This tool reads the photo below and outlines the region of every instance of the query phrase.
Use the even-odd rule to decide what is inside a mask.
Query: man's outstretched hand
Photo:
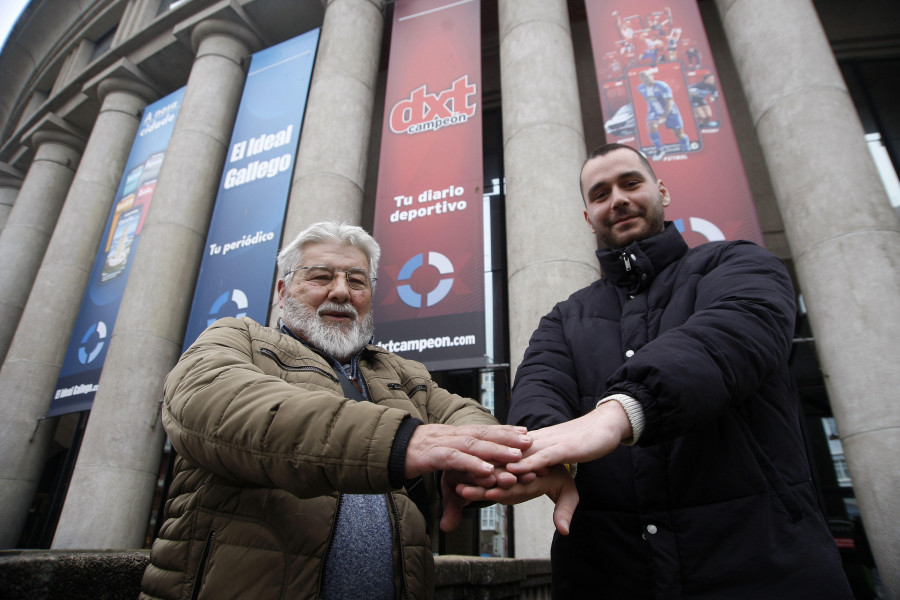
[[[463,482],[456,485],[456,494],[468,502],[485,500],[507,504],[517,504],[545,494],[555,503],[553,518],[556,529],[563,535],[568,535],[573,514],[578,503],[579,497],[574,481],[565,466],[557,465],[543,471],[527,483],[520,481],[507,488],[496,487],[488,488]]]
[[[405,473],[406,479],[412,479],[425,473],[437,471],[458,471],[467,473],[476,478],[486,478],[490,485],[496,485],[500,476],[508,483],[515,480],[515,476],[504,472],[495,476],[495,466],[521,461],[523,451],[531,447],[533,440],[525,428],[508,425],[476,425],[458,426],[435,424],[425,424],[416,428],[407,446]]]

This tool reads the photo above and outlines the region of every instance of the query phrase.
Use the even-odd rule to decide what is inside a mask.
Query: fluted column
[[[555,303],[597,278],[598,271],[593,253],[597,246],[582,216],[583,207],[577,177],[586,153],[569,19],[565,0],[498,0],[506,205],[510,354],[513,372],[521,361],[529,339],[540,318],[552,309]],[[543,497],[515,507],[516,554],[517,558],[548,557],[552,532],[552,504]]]
[[[356,224],[360,222],[376,81],[378,72],[383,27],[382,0],[328,0],[307,105],[284,229],[284,239],[289,240],[313,222],[330,219]]]
[[[80,158],[84,140],[69,133],[47,127],[32,135],[32,140],[36,148],[34,158],[8,217],[6,225],[0,233],[0,364],[6,355],[48,244]]]
[[[864,132],[811,0],[716,0],[772,179],[815,338],[818,355],[867,534],[889,598],[900,597],[900,427],[900,403],[896,398],[900,377],[900,226],[864,142]]]
[[[0,374],[0,492],[0,547],[9,547],[16,542],[44,464],[51,427],[38,423],[49,407],[68,343],[108,217],[144,107],[154,93],[149,87],[134,80],[112,77],[99,84],[101,108],[35,280],[32,293],[22,313],[21,321]]]
[[[248,28],[229,20],[213,18],[201,21],[191,32],[196,56],[129,275],[89,421],[53,543],[53,548],[133,548],[142,546],[156,484],[164,434],[159,420],[164,377],[178,359],[208,225],[246,74],[244,67],[248,55],[260,46]]]

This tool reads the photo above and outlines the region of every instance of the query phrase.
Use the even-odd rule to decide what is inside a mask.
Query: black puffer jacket
[[[799,407],[787,367],[795,314],[792,284],[780,260],[750,242],[709,243],[690,250],[670,222],[663,233],[618,251],[598,251],[605,277],[560,303],[540,322],[518,371],[508,420],[537,429],[590,413],[599,399],[615,392],[628,393],[642,404],[647,425],[636,447],[621,447],[603,459],[580,465],[576,479],[581,497],[568,537],[555,536],[552,551],[555,598],[851,598],[835,545],[818,510],[801,433]]]

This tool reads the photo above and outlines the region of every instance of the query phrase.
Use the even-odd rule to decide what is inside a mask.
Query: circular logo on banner
[[[445,256],[437,252],[428,252],[427,264],[435,268],[442,276],[433,289],[426,294],[426,307],[430,307],[436,304],[446,297],[450,290],[454,281],[453,277],[443,277],[454,272],[452,262]],[[424,265],[424,254],[420,253],[414,256],[405,263],[398,276],[398,284],[405,281],[409,281],[415,271]],[[423,296],[413,290],[407,282],[397,287],[398,294],[404,303],[414,308],[421,308]]]
[[[689,217],[690,230],[706,237],[708,241],[723,241],[726,239],[724,235],[718,227],[710,221],[696,217]],[[683,234],[685,230],[684,219],[675,219],[674,224],[679,232]]]
[[[81,344],[78,349],[78,359],[81,364],[85,365],[95,360],[104,346],[107,335],[107,325],[102,321],[98,321],[90,326],[81,338]],[[87,343],[96,334],[96,342],[92,348],[88,350]]]
[[[208,326],[213,324],[217,319],[228,316],[232,316],[238,318],[246,316],[246,310],[248,307],[248,299],[245,293],[239,289],[235,289],[224,292],[220,295],[211,306],[207,323]],[[235,304],[238,312],[232,313],[220,314],[220,309],[230,300]]]

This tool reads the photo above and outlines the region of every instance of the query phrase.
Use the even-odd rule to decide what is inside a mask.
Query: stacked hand
[[[573,479],[563,464],[585,462],[598,459],[613,451],[622,440],[631,436],[631,427],[623,408],[616,402],[608,402],[584,416],[565,423],[530,432],[533,443],[525,449],[521,459],[506,463],[505,468],[495,467],[495,485],[486,485],[472,478],[455,478],[454,510],[460,510],[467,502],[485,500],[507,504],[515,504],[546,494],[556,505],[553,517],[556,528],[563,536],[568,534],[572,516],[580,498]],[[455,527],[459,519],[457,515],[454,521],[447,521]],[[447,509],[447,491],[445,488],[445,516]],[[442,518],[442,529],[445,524]],[[490,481],[489,477],[482,481]]]

